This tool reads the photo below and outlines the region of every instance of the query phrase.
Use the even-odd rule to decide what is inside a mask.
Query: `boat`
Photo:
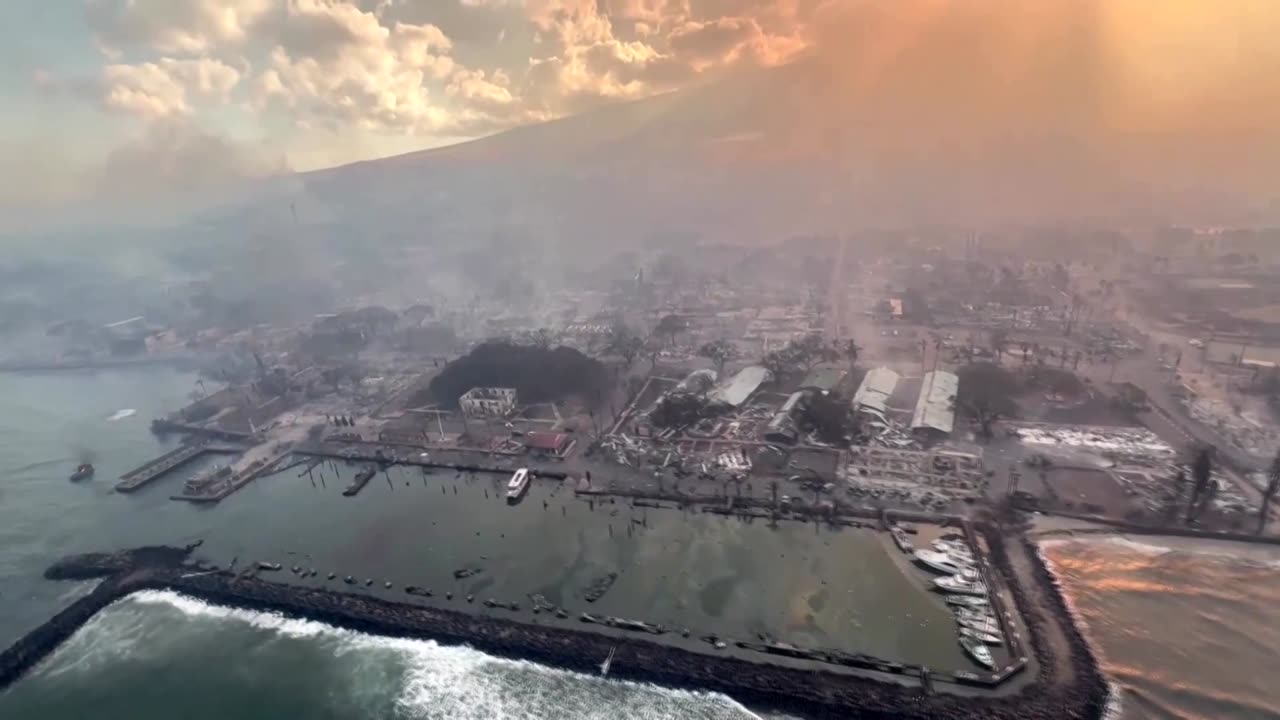
[[[991,619],[961,618],[957,620],[958,626],[962,629],[967,629],[987,634],[999,635],[1001,631],[998,623]]]
[[[988,645],[994,645],[998,646],[1003,645],[1003,638],[997,633],[986,632],[969,627],[961,626],[959,632],[961,637],[967,637],[984,643]]]
[[[965,607],[985,609],[990,602],[984,597],[971,595],[949,594],[944,599],[947,604]]]
[[[527,489],[530,475],[528,468],[520,468],[514,472],[508,483],[507,490],[507,497],[509,501],[515,501],[519,499]]]
[[[272,563],[264,561],[257,561],[256,566],[259,570],[270,571],[279,571],[283,567],[278,563]]]
[[[78,481],[90,478],[94,475],[95,469],[92,464],[84,463],[79,465],[73,473],[69,476],[70,481]]]
[[[979,640],[961,635],[959,639],[961,646],[970,657],[979,664],[989,669],[995,670],[995,665],[994,658],[990,650],[984,643]]]
[[[607,657],[600,665],[600,673],[601,677],[606,677],[611,667],[611,663],[614,657],[616,650],[616,645],[611,648],[611,649]]]
[[[949,554],[926,550],[916,550],[913,555],[917,562],[932,570],[949,575],[959,575],[972,568]]]
[[[948,593],[978,596],[987,596],[987,586],[980,580],[972,580],[954,576],[945,576],[934,580],[934,586]]]
[[[961,559],[968,563],[974,562],[974,556],[972,550],[966,545],[962,543],[942,540],[935,540],[932,545],[934,550],[952,556],[950,557]]]
[[[895,525],[890,527],[890,532],[895,543],[903,553],[913,553],[913,546],[905,531],[900,527]]]

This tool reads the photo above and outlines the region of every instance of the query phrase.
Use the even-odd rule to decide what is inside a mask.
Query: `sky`
[[[807,48],[807,21],[815,0],[7,0],[0,5],[0,47],[8,57],[0,69],[0,102],[12,110],[0,118],[0,159],[26,172],[8,174],[0,188],[0,205],[55,202],[80,193],[103,191],[122,170],[173,165],[174,172],[157,171],[153,184],[198,183],[200,178],[176,179],[176,168],[220,156],[223,165],[208,172],[309,170],[441,145],[567,114],[610,100],[637,98],[677,88],[706,73],[737,66],[782,64]]]
[[[0,164],[0,208],[52,206],[82,197],[140,196],[177,187],[199,188],[237,177],[310,170],[432,147],[575,113],[603,103],[680,89],[731,70],[779,65],[815,55],[840,75],[825,106],[835,123],[858,122],[879,104],[893,108],[895,121],[946,112],[952,126],[1001,130],[1018,123],[1150,133],[1193,133],[1204,165],[1229,174],[1246,165],[1254,187],[1276,179],[1251,165],[1276,155],[1280,106],[1280,3],[1271,0],[615,0],[4,0],[0,10]],[[930,128],[908,121],[913,134]]]

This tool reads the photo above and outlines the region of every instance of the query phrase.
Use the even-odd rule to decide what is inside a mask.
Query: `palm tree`
[[[1264,531],[1269,515],[1271,502],[1276,494],[1280,489],[1280,452],[1278,452],[1268,471],[1268,482],[1263,493],[1257,528],[1257,534],[1261,535]]]

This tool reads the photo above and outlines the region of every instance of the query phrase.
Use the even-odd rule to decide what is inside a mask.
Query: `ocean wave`
[[[281,614],[216,605],[169,590],[145,590],[130,595],[120,602],[167,606],[193,619],[243,623],[285,638],[325,642],[333,656],[357,661],[389,653],[395,656],[403,673],[394,703],[398,716],[417,719],[446,718],[453,720],[515,718],[530,720],[572,717],[585,719],[644,718],[704,718],[708,720],[747,720],[758,716],[725,695],[669,689],[650,684],[611,680],[522,661],[494,657],[465,646],[443,646],[433,641],[377,636],[340,628],[316,621],[288,617]]]
[[[1068,614],[1079,630],[1086,645],[1099,665],[1105,664],[1105,659],[1100,646],[1094,638],[1093,633],[1078,606],[1074,595],[1067,591],[1054,560],[1050,556],[1046,543],[1040,543],[1035,546],[1037,554],[1049,573],[1052,582],[1063,599]],[[1106,678],[1107,698],[1102,716],[1103,720],[1118,720],[1123,717],[1123,693],[1121,687],[1110,678]]]
[[[1110,536],[1104,541],[1108,544],[1137,552],[1145,555],[1154,556],[1159,556],[1174,552],[1173,548],[1161,545],[1145,542],[1138,541],[1126,536]]]

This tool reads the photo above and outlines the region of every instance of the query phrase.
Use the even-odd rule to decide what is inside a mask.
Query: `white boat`
[[[934,580],[934,585],[944,591],[950,593],[985,597],[987,593],[987,586],[979,580],[972,580],[954,576],[946,576]]]
[[[949,594],[944,598],[946,603],[958,606],[984,609],[988,606],[989,602],[985,597],[969,595],[963,595]]]
[[[913,555],[917,562],[932,570],[950,575],[960,575],[971,567],[947,554],[928,550],[916,550]]]
[[[955,558],[963,559],[967,562],[972,563],[975,559],[973,553],[969,547],[963,543],[940,540],[935,540],[932,545],[936,551],[947,554]]]
[[[530,474],[528,468],[520,468],[514,473],[509,481],[507,488],[507,496],[508,500],[516,500],[520,498],[528,487],[529,479]]]
[[[989,648],[979,640],[961,635],[959,639],[960,643],[967,654],[979,664],[989,669],[994,669],[995,665],[994,658]]]
[[[901,551],[905,553],[913,553],[913,546],[905,531],[898,526],[894,525],[889,528],[894,541]]]
[[[966,608],[962,607],[955,609],[956,616],[961,619],[965,619],[987,621],[995,622],[995,618],[987,608]]]
[[[1003,639],[998,633],[986,632],[969,627],[961,626],[959,632],[961,637],[967,637],[984,643],[988,645],[1003,645]]]
[[[967,629],[986,634],[999,635],[1001,631],[998,623],[993,620],[986,620],[961,618],[957,620],[957,624],[962,630]]]

